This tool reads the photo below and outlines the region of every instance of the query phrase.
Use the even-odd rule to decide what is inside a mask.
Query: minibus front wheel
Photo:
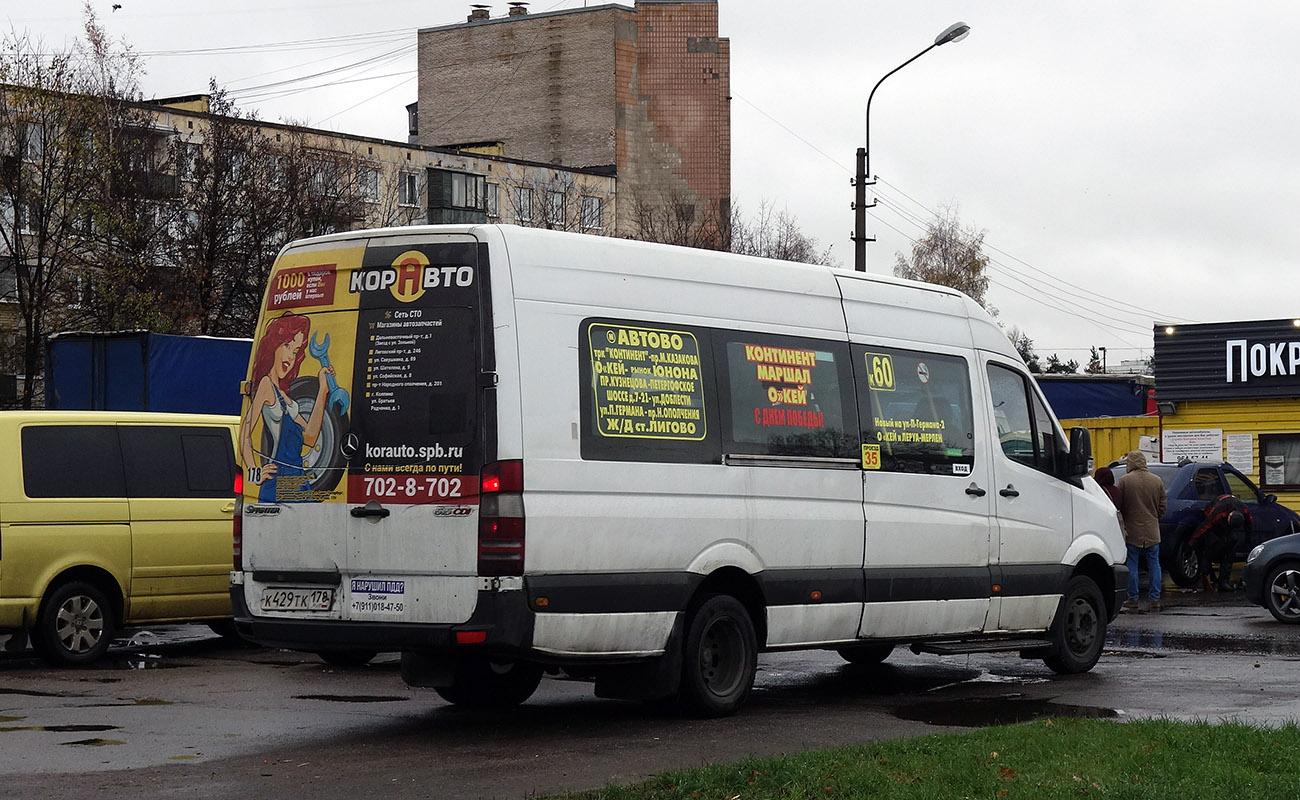
[[[1048,635],[1054,652],[1044,659],[1046,666],[1060,674],[1075,674],[1089,671],[1099,659],[1106,637],[1106,608],[1100,589],[1092,579],[1084,575],[1074,575],[1067,584]]]

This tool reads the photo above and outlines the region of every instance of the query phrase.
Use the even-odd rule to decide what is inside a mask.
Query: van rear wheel
[[[1049,639],[1053,647],[1053,654],[1043,659],[1046,665],[1058,674],[1072,674],[1086,672],[1094,666],[1099,658],[1105,642],[1107,616],[1101,591],[1093,579],[1077,574],[1067,584],[1049,633]]]
[[[338,650],[336,651],[320,651],[316,654],[326,663],[332,666],[346,669],[363,667],[379,654],[376,650]]]
[[[82,666],[97,660],[107,651],[115,631],[112,609],[104,592],[93,584],[82,581],[71,581],[55,587],[43,601],[31,637],[37,653],[45,660],[55,666]]]
[[[876,643],[843,646],[836,650],[844,660],[855,665],[876,665],[885,661],[892,653],[894,649],[894,644]]]
[[[744,606],[734,598],[726,595],[713,595],[706,598],[691,616],[683,650],[683,672],[679,692],[679,705],[689,713],[706,717],[719,717],[732,714],[743,704],[752,687],[756,671],[757,649],[755,629]]]
[[[435,691],[445,700],[453,704],[476,708],[509,708],[519,705],[531,697],[540,683],[543,672],[541,665],[526,662],[494,659],[479,656],[462,658],[457,664],[453,681],[449,686],[435,687]]]

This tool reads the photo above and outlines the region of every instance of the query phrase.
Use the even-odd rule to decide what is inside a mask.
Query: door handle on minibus
[[[966,487],[965,493],[972,496],[979,497],[985,496],[988,493],[976,484],[973,481],[967,489]]]
[[[390,515],[390,510],[381,506],[376,500],[371,500],[363,506],[353,507],[349,512],[351,516],[358,518],[364,518],[368,517],[379,518],[385,518]]]
[[[1020,493],[1016,490],[1012,484],[1008,484],[1007,487],[999,491],[999,494],[1004,497],[1018,497]]]
[[[234,502],[231,503],[224,506],[220,509],[222,513],[233,513],[234,509]]]

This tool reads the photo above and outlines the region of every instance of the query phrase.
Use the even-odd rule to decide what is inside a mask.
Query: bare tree
[[[724,218],[712,208],[702,208],[694,202],[693,198],[683,194],[662,194],[650,196],[639,194],[620,200],[620,210],[630,207],[629,226],[623,233],[633,239],[706,249],[728,250],[731,242],[730,216]]]
[[[939,284],[960,290],[991,311],[986,301],[986,294],[989,284],[987,269],[989,258],[981,252],[985,231],[961,225],[956,207],[944,207],[928,225],[925,233],[913,245],[911,259],[897,252],[894,274],[899,277]]]
[[[817,241],[803,232],[800,228],[796,218],[784,210],[776,211],[770,202],[762,201],[752,219],[744,219],[739,203],[732,203],[730,252],[798,262],[838,266],[831,254],[831,246],[819,251]]]
[[[1032,339],[1018,326],[1014,326],[1006,333],[1022,360],[1030,371],[1036,373],[1042,373],[1042,368],[1035,350]]]
[[[87,5],[85,26],[89,43],[54,52],[23,35],[11,34],[0,40],[0,245],[21,327],[16,336],[16,366],[26,376],[20,404],[29,409],[35,401],[35,379],[41,372],[45,336],[60,326],[68,309],[79,314],[82,284],[81,266],[88,258],[87,236],[98,200],[112,189],[111,178],[102,167],[121,119],[120,113],[135,97],[139,75],[138,63],[129,50],[109,43]]]

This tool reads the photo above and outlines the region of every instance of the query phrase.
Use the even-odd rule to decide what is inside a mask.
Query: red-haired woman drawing
[[[319,388],[308,418],[302,418],[298,403],[289,396],[290,385],[298,375],[306,350],[310,334],[310,319],[287,311],[269,322],[258,344],[251,377],[256,384],[250,408],[241,423],[240,436],[241,452],[248,482],[259,486],[258,502],[277,502],[277,477],[304,475],[304,447],[312,447],[319,437],[326,406],[328,387],[326,376],[334,372],[334,367],[324,367],[318,372]],[[270,453],[256,451],[251,440],[254,421],[260,415],[271,442]],[[254,458],[255,454],[261,456],[260,468]],[[311,488],[304,481],[299,489],[304,490]]]

